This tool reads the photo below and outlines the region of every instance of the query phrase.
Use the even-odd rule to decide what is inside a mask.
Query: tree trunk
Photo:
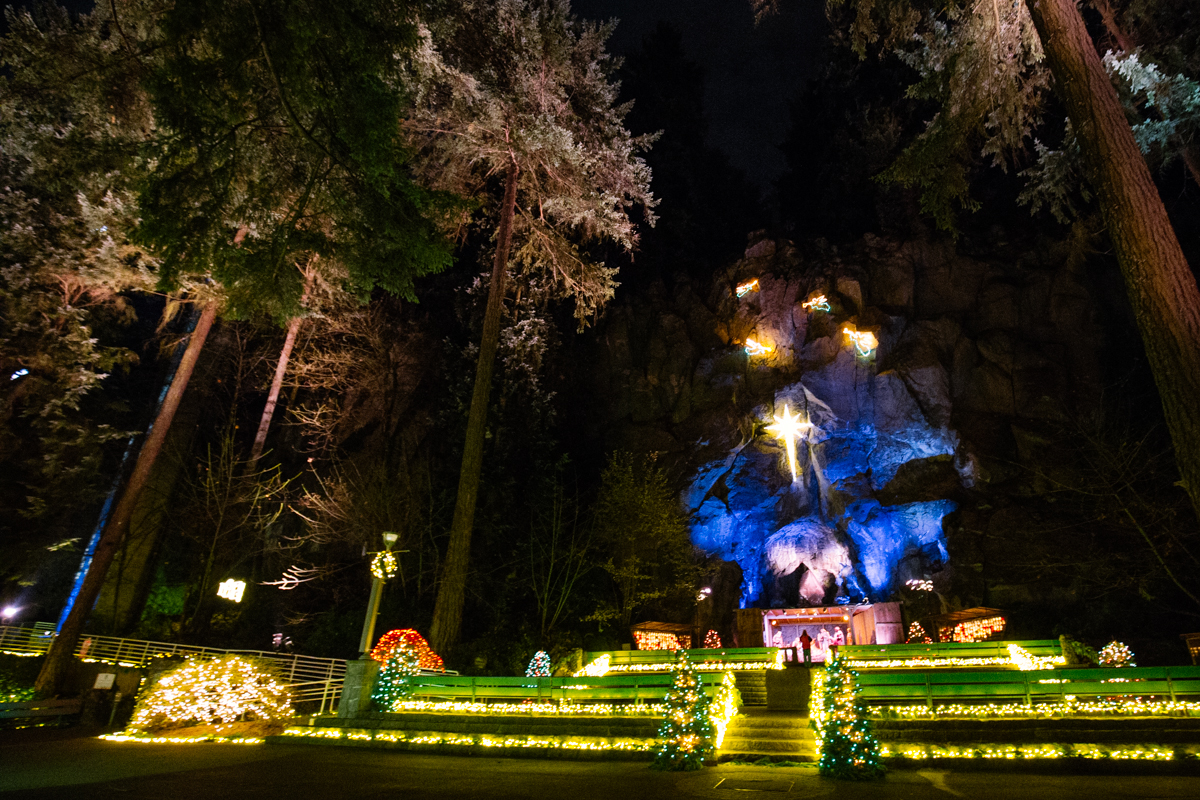
[[[261,416],[259,425],[246,468],[246,474],[253,472],[264,449],[266,438],[270,428],[280,392],[298,331],[303,317],[297,316],[290,320],[284,342],[265,406]],[[306,270],[306,278],[304,290],[300,301],[302,306],[310,293],[314,275],[314,266],[317,256],[313,255]]]
[[[172,422],[216,315],[217,304],[211,301],[204,309],[190,339],[170,387],[137,458],[134,469],[96,547],[94,556],[74,604],[58,635],[52,644],[35,684],[37,690],[48,697],[60,692],[73,658],[76,645],[101,589],[110,566],[127,530],[140,494],[146,484],[157,457],[161,451]]]
[[[1200,414],[1194,413],[1200,393],[1200,290],[1185,258],[1149,170],[1137,146],[1118,96],[1108,77],[1073,0],[1026,0],[1060,94],[1076,132],[1089,179],[1095,190],[1115,250],[1163,406],[1182,482],[1200,518]]]
[[[514,161],[509,167],[497,238],[497,246],[491,279],[464,446],[459,485],[447,552],[443,568],[430,631],[431,648],[436,652],[445,654],[458,637],[464,600],[470,543],[482,465],[488,401],[498,338],[514,212],[519,168]]]

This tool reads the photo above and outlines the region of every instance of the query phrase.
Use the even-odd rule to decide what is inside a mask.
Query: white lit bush
[[[289,719],[293,714],[289,690],[278,681],[264,662],[235,654],[212,659],[191,659],[182,665],[161,675],[138,701],[130,726],[133,731],[155,732],[194,725],[222,725],[240,721],[277,721]]]

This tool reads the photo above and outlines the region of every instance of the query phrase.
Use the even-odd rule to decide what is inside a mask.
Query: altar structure
[[[779,647],[788,650],[786,660],[803,660],[801,637],[805,631],[811,640],[810,653],[812,662],[823,663],[833,647],[850,644],[888,644],[903,643],[904,637],[899,602],[837,605],[805,608],[771,609],[740,609],[737,613],[737,646],[742,647]]]

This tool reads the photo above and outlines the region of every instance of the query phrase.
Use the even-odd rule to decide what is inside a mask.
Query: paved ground
[[[1200,798],[1200,777],[1158,776],[1049,776],[995,772],[894,771],[881,783],[849,784],[820,779],[812,768],[774,768],[723,765],[689,773],[658,773],[639,763],[557,761],[440,756],[348,748],[295,745],[165,745],[119,744],[49,732],[9,732],[0,739],[0,791],[3,797],[96,799],[213,800],[244,797],[291,800],[346,797],[355,800],[445,798],[611,800],[634,798],[712,798],[734,800],[803,797],[864,800],[948,798],[1041,798],[1093,800],[1189,799]]]

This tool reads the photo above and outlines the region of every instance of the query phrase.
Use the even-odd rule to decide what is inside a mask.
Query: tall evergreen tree
[[[364,300],[376,286],[413,300],[413,279],[449,265],[449,248],[432,219],[445,210],[444,197],[420,188],[405,166],[410,154],[400,135],[400,118],[410,99],[402,56],[417,44],[414,7],[406,2],[268,0],[247,6],[223,0],[205,0],[147,8],[132,1],[110,3],[111,25],[127,59],[134,64],[154,117],[154,133],[141,151],[149,166],[140,188],[138,238],[161,256],[159,280],[163,290],[216,283],[225,313],[237,316],[265,314],[281,321],[297,315],[305,278],[294,265],[319,255],[344,265],[348,287]],[[170,390],[102,536],[77,599],[43,667],[37,686],[48,693],[58,688],[84,624],[126,530],[218,310],[217,301],[208,300]]]
[[[830,8],[849,7],[851,44],[862,57],[871,45],[899,52],[923,77],[909,93],[938,103],[939,110],[920,137],[887,172],[892,179],[922,188],[922,205],[945,227],[952,227],[953,206],[976,207],[970,197],[968,175],[976,149],[999,166],[1023,147],[1039,117],[1043,90],[1051,84],[1066,108],[1079,145],[1087,181],[1094,190],[1126,284],[1127,293],[1158,388],[1184,490],[1200,518],[1200,420],[1194,412],[1195,399],[1200,393],[1200,292],[1119,99],[1074,0],[997,0],[990,4],[962,5],[951,0],[829,0]],[[772,10],[778,0],[750,0],[759,12]]]
[[[495,248],[455,509],[431,629],[433,649],[446,653],[459,636],[482,463],[488,401],[504,303],[511,272],[516,271],[527,287],[537,287],[545,299],[557,297],[573,301],[575,316],[582,327],[613,295],[616,269],[590,258],[583,245],[607,240],[629,251],[638,239],[628,211],[638,203],[652,222],[649,170],[635,154],[641,143],[622,126],[625,109],[616,103],[617,86],[609,78],[616,64],[605,51],[608,27],[576,21],[564,0],[467,0],[456,6],[453,16],[432,27],[417,65],[427,89],[407,127],[421,151],[422,172],[434,186],[485,200],[490,190],[503,186],[500,202],[487,210],[495,226]]]

